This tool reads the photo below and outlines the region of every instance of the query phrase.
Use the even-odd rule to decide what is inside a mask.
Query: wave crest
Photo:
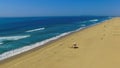
[[[17,40],[19,40],[25,38],[30,37],[30,35],[25,35],[23,36],[12,36],[0,37],[0,45],[4,44],[4,41]]]
[[[4,43],[0,42],[0,45]]]
[[[35,29],[26,31],[27,32],[32,32],[42,30],[46,29],[44,28],[37,28],[39,29]]]
[[[94,22],[98,21],[98,19],[94,19],[89,21]]]

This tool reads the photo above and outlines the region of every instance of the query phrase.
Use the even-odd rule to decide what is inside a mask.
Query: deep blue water
[[[18,18],[20,17],[14,18],[0,18],[0,54],[4,53],[5,52],[19,48],[26,46],[30,46],[30,44],[32,44],[48,39],[59,35],[63,33],[70,32],[68,31],[73,31],[80,28],[89,26],[94,24],[99,23],[105,20],[109,19],[109,17],[105,16],[81,16],[69,17],[65,16],[67,17],[24,17]]]

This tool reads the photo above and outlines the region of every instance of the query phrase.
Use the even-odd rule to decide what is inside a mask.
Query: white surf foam
[[[26,31],[27,32],[31,32],[43,30],[46,28],[37,28],[39,29],[35,29]]]
[[[68,33],[64,33],[58,36],[45,40],[41,42],[39,42],[35,44],[27,46],[20,48],[10,51],[4,53],[0,55],[0,61],[8,58],[22,53],[28,51],[32,49],[43,45],[49,42],[57,39],[62,37],[71,33],[72,32],[66,32]]]
[[[22,36],[10,36],[0,37],[1,42],[3,40],[17,40],[25,38],[30,37],[30,35],[26,35]]]
[[[4,43],[0,42],[0,45]]]
[[[98,19],[94,19],[89,21],[94,22],[98,21]]]

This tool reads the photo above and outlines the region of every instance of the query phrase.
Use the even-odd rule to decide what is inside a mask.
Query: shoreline
[[[0,63],[0,68],[27,68],[25,67],[32,68],[50,68],[48,67],[55,68],[92,68],[112,68],[116,66],[119,67],[119,63],[120,61],[119,56],[120,58],[119,51],[119,47],[120,49],[119,43],[120,45],[119,40],[120,38],[117,34],[117,36],[112,33],[110,33],[117,29],[115,28],[119,29],[118,26],[120,26],[119,21],[120,23],[120,18],[114,18],[98,25],[94,26],[91,27],[87,29],[87,28],[84,29],[68,35],[63,38],[58,39],[49,43],[42,47],[39,47],[29,51],[23,53],[10,58],[5,60],[1,62]],[[73,43],[74,42],[78,42],[76,43],[80,46],[79,47],[78,49],[72,49],[71,47]],[[116,45],[113,44],[116,43]],[[113,63],[114,61],[114,65]],[[102,38],[104,39],[101,39]]]
[[[100,22],[87,26],[80,28],[77,29],[73,31],[68,31],[70,32],[63,33],[59,35],[45,40],[40,42],[34,43],[36,44],[31,44],[31,45],[20,48],[6,52],[0,55],[0,62],[4,61],[11,58],[16,56],[20,54],[26,53],[26,52],[34,50],[38,48],[40,49],[45,46],[51,44],[49,43],[53,43],[53,42],[65,37],[75,33],[89,28],[103,23],[114,18],[116,17],[113,17],[113,18],[109,18]],[[22,50],[24,51],[21,51]],[[7,55],[9,56],[6,56]]]

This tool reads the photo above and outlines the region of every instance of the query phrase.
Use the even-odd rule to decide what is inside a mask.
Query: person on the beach
[[[73,45],[73,48],[79,48],[75,42]]]

